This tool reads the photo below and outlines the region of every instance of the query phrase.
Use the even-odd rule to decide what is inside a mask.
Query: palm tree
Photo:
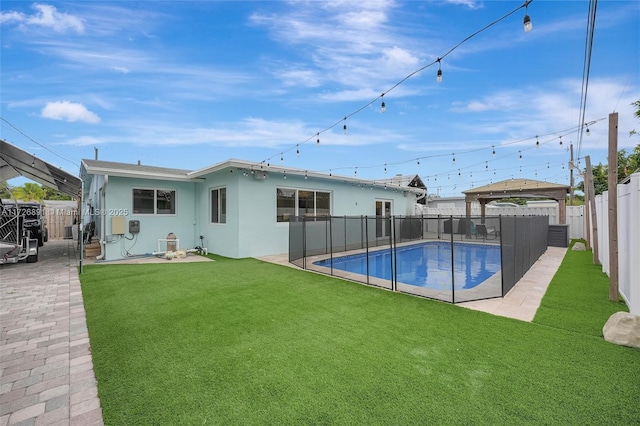
[[[45,191],[38,184],[34,183],[26,183],[22,187],[14,187],[13,192],[14,197],[18,200],[27,201],[35,201],[39,202],[43,200],[45,196]]]

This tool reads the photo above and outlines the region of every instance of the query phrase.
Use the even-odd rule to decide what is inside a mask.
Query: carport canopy
[[[559,224],[566,224],[566,196],[570,190],[570,186],[529,179],[510,179],[464,191],[466,207],[466,215],[471,216],[471,202],[478,201],[481,207],[481,215],[484,221],[486,206],[489,201],[510,198],[550,198],[558,201],[559,205]]]
[[[82,185],[81,179],[13,145],[0,138],[0,180],[5,181],[20,176],[25,177],[46,186],[56,190],[61,193],[76,198],[80,196]]]

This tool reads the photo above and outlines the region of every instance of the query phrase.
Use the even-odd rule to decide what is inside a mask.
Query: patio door
[[[376,200],[375,204],[376,220],[376,238],[389,237],[391,232],[391,224],[390,218],[392,214],[392,201]]]

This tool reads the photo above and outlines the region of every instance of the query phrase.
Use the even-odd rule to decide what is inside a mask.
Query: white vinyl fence
[[[559,207],[533,207],[529,206],[509,207],[486,207],[486,216],[495,216],[499,215],[508,216],[528,216],[549,215],[549,224],[559,224]],[[566,222],[569,226],[569,235],[570,239],[584,239],[586,235],[586,227],[584,213],[585,211],[584,206],[568,206],[566,209]],[[416,215],[466,216],[466,211],[465,207],[440,207],[432,208],[420,205],[416,205]],[[479,205],[471,208],[471,216],[480,216],[481,212]]]
[[[619,290],[631,312],[636,315],[640,315],[640,173],[634,173],[627,184],[621,184],[617,186],[618,207],[617,217],[618,235],[618,248]],[[598,255],[603,271],[609,275],[610,270],[609,255],[608,190],[601,195],[596,196],[596,204],[598,239]]]
[[[558,207],[527,207],[523,206],[519,207],[487,207],[485,213],[488,216],[496,216],[500,215],[507,216],[549,216],[549,224],[556,224],[559,222]],[[467,211],[464,207],[430,208],[418,204],[416,208],[416,215],[465,216]],[[471,216],[481,216],[481,210],[479,206],[471,208]]]

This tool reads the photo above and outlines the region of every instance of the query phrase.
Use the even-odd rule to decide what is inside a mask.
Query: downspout
[[[79,264],[80,274],[84,273],[83,272],[83,253],[84,249],[83,242],[83,232],[84,222],[83,224],[84,216],[84,179],[81,178],[81,185],[80,202],[79,206],[80,208],[79,224],[73,226],[79,226],[78,232],[79,252]]]
[[[99,242],[100,246],[100,255],[95,258],[98,260],[104,260],[105,252],[106,223],[106,214],[100,214],[101,226],[101,233]],[[105,205],[106,201],[106,190],[108,183],[108,175],[104,175],[104,180],[100,196],[100,208],[102,213],[106,212],[107,210]]]
[[[197,229],[199,222],[198,220],[199,216],[199,205],[198,186],[198,182],[193,182],[194,208],[193,231],[193,240],[195,243],[195,245],[199,245],[197,242],[200,234]]]

